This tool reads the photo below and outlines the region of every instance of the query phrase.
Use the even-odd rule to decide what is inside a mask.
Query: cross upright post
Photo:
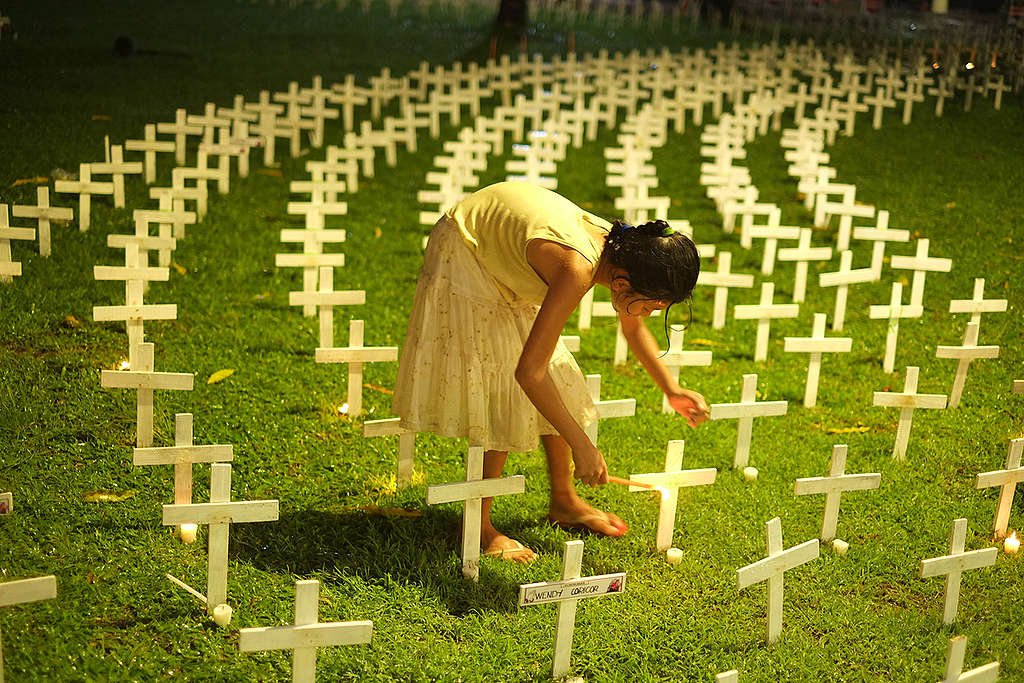
[[[477,581],[479,577],[479,566],[483,499],[503,495],[520,494],[525,491],[525,478],[521,475],[498,478],[483,479],[483,466],[484,448],[477,446],[470,446],[467,453],[466,464],[466,481],[432,486],[428,487],[425,502],[429,505],[453,502],[459,500],[464,501],[462,536],[462,572],[465,577]]]

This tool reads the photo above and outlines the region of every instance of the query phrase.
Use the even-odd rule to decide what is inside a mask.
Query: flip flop
[[[482,551],[482,555],[489,557],[512,561],[516,561],[520,558],[534,552],[515,539],[507,539],[512,542],[509,546],[496,548],[490,547]],[[534,557],[528,560],[532,562],[535,557],[535,552]]]
[[[571,520],[558,520],[554,519],[549,515],[547,518],[550,523],[554,524],[563,529],[568,529],[585,530],[596,535],[601,536],[622,537],[628,530],[628,526],[624,521],[613,519],[609,513],[598,511],[597,512],[586,514]],[[597,521],[602,522],[622,532],[618,534],[607,534],[597,530],[590,524]]]

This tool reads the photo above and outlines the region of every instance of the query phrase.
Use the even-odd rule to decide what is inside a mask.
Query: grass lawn
[[[178,304],[178,320],[145,324],[159,370],[196,373],[193,392],[157,392],[154,445],[173,444],[175,413],[194,413],[196,443],[234,445],[233,500],[279,498],[280,521],[232,527],[228,597],[236,612],[231,629],[217,629],[195,600],[166,581],[167,571],[202,589],[206,579],[205,528],[194,545],[183,545],[160,523],[161,505],[173,500],[170,468],[133,467],[135,394],[100,388],[99,371],[116,367],[127,351],[123,325],[93,322],[92,306],[123,303],[122,285],[92,279],[92,265],[118,263],[105,235],[131,230],[131,207],[151,206],[141,179],[128,182],[128,210],[96,200],[89,232],[56,226],[50,259],[14,242],[25,275],[0,288],[0,492],[13,491],[16,511],[0,520],[0,581],[56,574],[58,599],[0,610],[9,681],[288,680],[289,653],[238,653],[238,628],[292,623],[295,579],[320,579],[320,621],[373,620],[373,644],[320,650],[318,680],[544,680],[550,677],[555,607],[516,608],[518,584],[558,579],[564,541],[584,539],[583,575],[628,572],[624,596],[580,603],[571,670],[593,681],[713,680],[715,672],[737,667],[741,681],[939,680],[951,636],[969,636],[965,669],[999,659],[1004,680],[1024,680],[1024,558],[1000,554],[995,567],[965,573],[957,624],[941,626],[943,580],[917,578],[921,559],[947,554],[952,520],[968,518],[967,550],[989,547],[998,491],[974,489],[975,474],[1004,467],[1008,440],[1022,435],[1024,396],[1011,395],[1011,381],[1024,377],[1020,286],[1024,172],[1021,97],[1007,96],[1000,112],[980,97],[969,114],[954,100],[940,119],[920,105],[908,127],[891,111],[878,132],[862,114],[855,134],[829,149],[839,181],[857,184],[857,199],[890,211],[890,224],[931,240],[931,254],[954,259],[951,274],[928,274],[923,317],[901,321],[896,374],[882,372],[886,322],[867,319],[868,304],[888,304],[891,281],[910,275],[886,269],[882,281],[852,287],[843,336],[853,337],[852,353],[826,356],[816,408],[802,408],[807,356],[782,353],[783,336],[808,336],[814,311],[832,313],[834,290],[818,288],[815,267],[799,319],[774,322],[768,362],[753,362],[755,324],[742,320],[711,329],[712,289],[696,290],[686,346],[714,351],[712,366],[684,370],[685,383],[714,403],[738,402],[743,373],[758,373],[758,400],[787,400],[788,415],[755,420],[751,461],[761,472],[754,484],[732,469],[736,422],[712,421],[695,431],[660,411],[660,396],[635,362],[613,368],[614,324],[601,319],[583,336],[578,359],[585,372],[602,374],[602,397],[636,397],[637,417],[602,422],[599,444],[614,475],[660,471],[669,439],[686,439],[684,468],[718,467],[715,485],[682,490],[673,541],[685,558],[673,568],[654,549],[657,497],[611,485],[584,493],[595,505],[618,512],[632,528],[622,540],[583,536],[546,525],[547,479],[541,451],[511,455],[505,473],[526,475],[526,495],[495,502],[495,523],[541,554],[530,567],[485,560],[477,585],[460,578],[460,505],[425,506],[425,486],[462,479],[465,443],[423,434],[416,441],[416,486],[395,490],[396,439],[363,439],[361,420],[338,415],[346,390],[346,370],[314,363],[318,323],[288,304],[288,292],[301,288],[301,274],[273,267],[280,227],[299,224],[285,212],[289,185],[322,150],[260,170],[211,199],[208,217],[178,244],[169,282],[153,284],[145,301]],[[491,9],[469,9],[460,20],[444,9],[327,7],[221,2],[64,3],[45,0],[10,11],[19,38],[0,42],[0,203],[32,203],[36,185],[16,182],[102,158],[102,140],[140,137],[144,123],[172,120],[178,106],[197,113],[208,100],[223,105],[320,74],[329,84],[352,72],[362,84],[385,64],[401,75],[423,61],[443,64],[486,48]],[[390,168],[382,163],[348,200],[346,266],[336,271],[335,288],[366,289],[367,305],[335,313],[339,343],[352,316],[366,321],[366,345],[401,345],[421,257],[416,194],[453,125]],[[880,472],[881,489],[844,495],[837,534],[851,544],[844,557],[823,546],[820,559],[786,574],[784,634],[775,645],[765,646],[766,590],[763,583],[738,593],[735,570],[765,556],[764,522],[780,516],[786,548],[817,536],[823,499],[792,494],[794,478],[827,475],[831,448],[848,443],[847,473]],[[1008,312],[983,316],[980,343],[1000,346],[999,359],[973,362],[959,409],[916,412],[906,462],[892,460],[898,411],[872,407],[872,391],[902,390],[904,366],[920,365],[922,393],[949,393],[956,363],[935,358],[935,346],[960,344],[968,316],[948,314],[949,299],[969,299],[975,277],[986,277],[986,297],[1009,299]],[[758,274],[761,248],[743,252],[699,184],[699,128],[689,127],[654,153],[662,193],[673,197],[673,214],[690,218],[697,240],[733,252],[733,269]],[[559,165],[559,191],[599,214],[613,218],[615,189],[605,186],[603,150],[616,136],[608,129]],[[782,206],[784,224],[810,225],[774,132],[748,145],[748,165],[763,200]],[[711,44],[732,35],[664,29],[651,34],[581,22],[575,29],[578,51]],[[363,398],[367,419],[388,417],[395,363],[367,365]],[[541,15],[530,28],[531,48],[564,53],[567,32]],[[775,300],[789,301],[794,267],[778,265]],[[131,36],[139,53],[129,59],[111,56],[119,35]],[[208,496],[208,467],[196,466],[195,501]],[[503,178],[504,158],[495,157],[481,178],[482,185]],[[753,290],[731,292],[730,303],[756,303],[762,275]],[[1009,527],[1024,527],[1019,492]],[[867,263],[870,247],[855,245],[855,268]],[[205,379],[222,368],[236,373],[213,385]],[[816,232],[815,243],[831,243],[835,233]],[[92,502],[99,491],[118,499]]]

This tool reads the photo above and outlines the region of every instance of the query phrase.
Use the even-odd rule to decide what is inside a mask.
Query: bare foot
[[[519,542],[500,533],[492,527],[491,531],[481,530],[481,551],[484,556],[525,564],[532,562],[536,558],[536,554],[530,549]]]
[[[551,501],[549,508],[548,520],[563,528],[585,529],[598,535],[617,537],[623,536],[628,530],[628,525],[616,515],[598,510],[578,497],[570,501]]]

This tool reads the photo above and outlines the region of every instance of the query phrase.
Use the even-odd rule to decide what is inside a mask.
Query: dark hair
[[[700,268],[700,259],[695,245],[689,237],[672,229],[665,220],[657,220],[634,226],[616,220],[606,239],[604,251],[610,263],[626,271],[632,290],[644,297],[676,303],[689,299],[696,283]]]
[[[670,301],[674,304],[689,300],[696,284],[700,268],[700,260],[695,244],[685,234],[675,231],[665,220],[654,220],[635,226],[616,220],[605,241],[604,253],[611,264],[626,271],[632,291],[649,299]],[[668,308],[665,312],[665,331],[668,338]]]

